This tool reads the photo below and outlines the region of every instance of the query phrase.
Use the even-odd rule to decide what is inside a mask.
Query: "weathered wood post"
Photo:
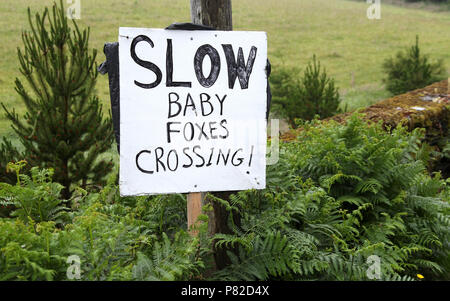
[[[232,11],[231,0],[191,0],[191,17],[192,23],[208,26],[219,30],[232,31]],[[227,224],[229,214],[225,208],[216,202],[212,202],[213,211],[208,212],[209,222],[208,232],[211,236],[217,233],[232,233]],[[209,200],[205,200],[205,193],[190,193],[188,196],[188,226],[195,223],[203,205],[207,204]],[[214,253],[216,266],[220,268],[226,265],[228,261],[225,250],[217,250],[214,248]],[[219,192],[213,194],[219,197],[228,200],[230,195],[234,192]],[[234,216],[235,224],[239,224],[239,217]]]
[[[196,224],[199,215],[201,214],[203,202],[205,194],[205,193],[200,192],[196,192],[194,193],[189,193],[187,197],[187,221],[188,229],[189,229]],[[198,232],[197,230],[190,230],[191,235],[197,236]]]
[[[232,30],[232,11],[231,0],[191,0],[191,15],[192,23],[197,24],[208,26],[212,27],[219,30],[230,31]]]

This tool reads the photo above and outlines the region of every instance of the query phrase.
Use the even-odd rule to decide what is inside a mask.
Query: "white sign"
[[[266,144],[267,140],[266,128],[267,84],[266,66],[267,56],[267,33],[260,32],[189,31],[131,28],[119,28],[120,97],[120,195],[134,195],[164,193],[177,193],[255,189],[265,189]]]

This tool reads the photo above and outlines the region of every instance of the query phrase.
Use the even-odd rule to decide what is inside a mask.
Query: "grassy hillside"
[[[443,58],[450,71],[450,12],[434,12],[382,4],[381,20],[370,20],[366,18],[367,3],[339,0],[233,0],[233,22],[235,30],[256,30],[267,31],[269,40],[269,58],[276,73],[276,67],[282,64],[303,67],[311,57],[315,53],[336,81],[350,108],[365,106],[388,96],[381,84],[382,73],[381,65],[384,58],[393,55],[401,48],[413,44],[415,35],[419,33],[423,50],[434,58]],[[82,10],[80,24],[91,27],[91,46],[99,49],[98,62],[102,62],[104,58],[102,51],[104,42],[117,40],[118,26],[162,28],[173,22],[190,22],[189,1],[177,0],[81,0]],[[20,112],[24,109],[14,89],[14,79],[19,75],[16,48],[21,46],[21,31],[28,28],[26,10],[29,5],[33,11],[40,10],[46,5],[51,5],[52,1],[46,0],[1,0],[0,5],[0,33],[3,41],[0,45],[0,101]],[[98,93],[108,109],[109,94],[106,76],[99,76]],[[0,136],[10,133],[9,123],[1,115],[0,120]]]

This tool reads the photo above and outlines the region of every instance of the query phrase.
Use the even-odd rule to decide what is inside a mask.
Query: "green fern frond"
[[[292,271],[298,270],[297,251],[292,248],[288,241],[287,237],[278,232],[269,234],[264,238],[257,236],[254,242],[254,247],[250,253],[239,247],[239,257],[228,251],[232,264],[216,273],[214,279],[230,281],[245,280],[267,280],[269,276],[278,277],[286,274]]]

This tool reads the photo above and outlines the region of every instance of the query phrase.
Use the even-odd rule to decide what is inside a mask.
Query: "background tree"
[[[99,184],[112,167],[112,163],[97,157],[111,147],[113,134],[110,119],[104,120],[101,105],[94,92],[97,75],[95,59],[96,51],[89,51],[89,29],[80,30],[74,20],[70,28],[62,1],[59,6],[55,2],[50,13],[47,7],[42,15],[38,13],[33,18],[29,8],[28,13],[30,30],[22,33],[24,50],[18,49],[18,56],[20,64],[20,71],[27,81],[24,85],[21,80],[16,79],[15,88],[28,110],[21,119],[13,110],[9,110],[1,103],[6,112],[6,116],[12,123],[12,127],[24,147],[23,156],[31,166],[50,167],[54,168],[54,180],[64,186],[62,196],[67,199],[71,196],[71,185],[76,184],[85,187],[90,184]]]
[[[313,60],[309,62],[305,71],[302,77],[298,76],[298,69],[287,70],[279,67],[277,72],[274,71],[271,77],[271,84],[274,104],[281,106],[281,113],[286,115],[291,126],[296,127],[295,119],[298,118],[309,120],[313,119],[316,114],[323,118],[329,117],[342,111],[339,109],[340,99],[339,92],[337,87],[335,87],[334,80],[327,75],[326,70],[321,67],[320,62],[313,55]]]
[[[445,70],[443,60],[441,60],[434,62],[430,62],[428,55],[422,54],[419,45],[419,39],[416,35],[416,43],[406,51],[400,51],[397,53],[395,58],[389,58],[384,61],[383,68],[387,75],[387,76],[383,81],[386,85],[386,89],[395,95],[404,93],[413,90],[421,88],[445,78]]]

